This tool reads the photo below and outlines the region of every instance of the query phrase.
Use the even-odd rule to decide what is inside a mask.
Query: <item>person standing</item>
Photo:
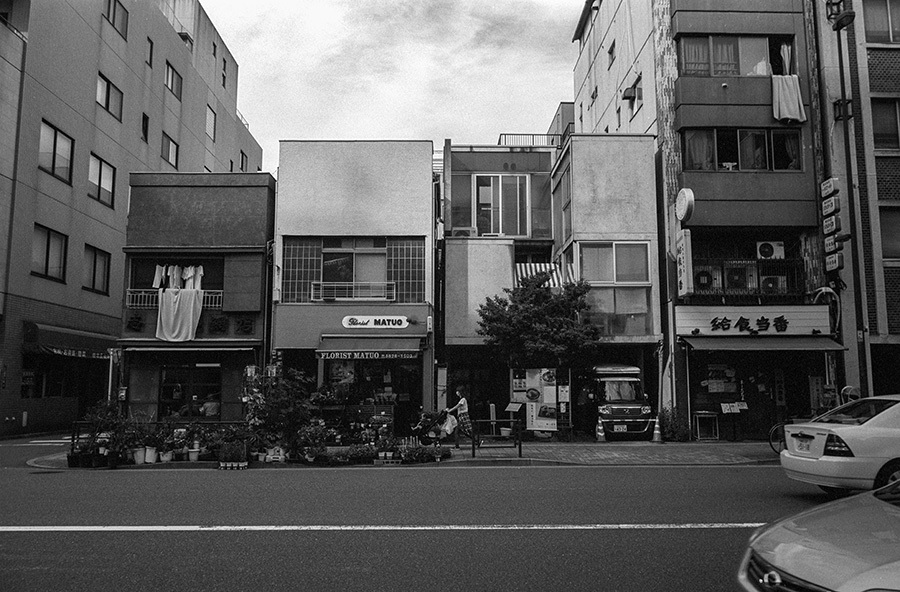
[[[455,392],[459,400],[454,406],[445,410],[448,413],[457,412],[457,417],[458,423],[457,428],[458,432],[464,435],[474,441],[475,439],[471,420],[469,414],[467,398],[466,399],[467,391],[465,386],[458,386]],[[477,443],[480,447],[480,442]]]

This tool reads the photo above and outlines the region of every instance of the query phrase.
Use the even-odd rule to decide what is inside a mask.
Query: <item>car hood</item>
[[[792,575],[836,591],[851,591],[877,588],[900,590],[900,507],[877,499],[871,491],[815,508],[770,525],[759,532],[751,542],[751,547],[766,561]]]

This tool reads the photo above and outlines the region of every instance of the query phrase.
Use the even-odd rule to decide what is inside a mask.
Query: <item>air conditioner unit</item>
[[[474,237],[478,235],[477,227],[453,227],[450,236],[453,237]]]
[[[636,91],[634,87],[628,87],[623,90],[622,95],[622,100],[635,100],[636,96]]]
[[[694,284],[694,293],[700,293],[709,292],[722,289],[723,285],[722,283],[721,270],[719,266],[699,265],[693,266]]]
[[[765,294],[783,294],[787,292],[787,277],[779,275],[767,275],[760,278],[760,290]]]
[[[784,259],[784,243],[781,241],[767,241],[765,242],[757,242],[757,259]]]
[[[756,271],[755,266],[736,264],[725,264],[725,286],[726,290],[740,291],[751,290],[755,290],[757,286],[756,279]]]

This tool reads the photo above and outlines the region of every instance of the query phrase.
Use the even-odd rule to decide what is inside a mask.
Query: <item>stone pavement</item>
[[[496,442],[489,442],[477,449],[473,459],[471,447],[462,442],[458,449],[451,444],[452,458],[440,464],[453,466],[584,465],[602,466],[619,465],[659,465],[663,466],[777,464],[779,459],[766,442],[751,441],[733,442],[726,441],[678,442],[653,443],[646,442],[552,442],[530,441],[522,444],[522,457],[518,457],[518,449],[507,445],[503,446]],[[63,452],[30,460],[29,465],[39,468],[66,469],[66,456]],[[196,468],[217,466],[214,462],[180,462],[166,465],[145,465],[130,468]],[[304,466],[289,464],[282,466],[302,468]],[[254,463],[250,466],[268,466]]]

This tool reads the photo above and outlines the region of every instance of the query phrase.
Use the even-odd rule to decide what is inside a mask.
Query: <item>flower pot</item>
[[[259,452],[258,451],[257,456],[258,461],[263,462],[265,461],[267,454],[266,452]]]
[[[193,448],[188,450],[188,461],[192,462],[196,462],[199,460],[200,448]]]
[[[163,463],[167,463],[172,461],[173,457],[173,451],[167,451],[159,453],[159,462]]]
[[[145,447],[137,447],[130,450],[135,465],[144,464],[145,460]]]
[[[508,437],[511,436],[512,430],[511,428],[501,427],[500,430],[500,435],[504,437]]]
[[[158,457],[157,449],[152,446],[146,446],[145,449],[145,463],[151,464],[156,462]]]

